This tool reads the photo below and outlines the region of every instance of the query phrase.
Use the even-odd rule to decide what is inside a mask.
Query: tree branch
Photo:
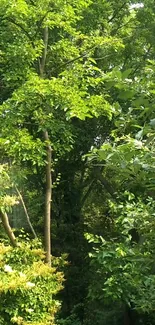
[[[93,179],[92,182],[91,182],[89,187],[86,192],[81,201],[81,206],[82,208],[85,202],[92,190],[95,184],[95,181],[97,180]]]
[[[148,49],[147,53],[145,53],[142,57],[142,59],[140,63],[138,64],[137,65],[134,70],[130,73],[131,76],[135,76],[134,75],[141,66],[143,64],[145,64],[143,63],[147,60],[148,56],[149,55],[152,48],[152,45],[150,45]]]
[[[18,194],[24,210],[27,220],[28,223],[33,234],[36,239],[37,237],[37,236],[31,222],[28,214],[27,209],[24,202],[23,198],[20,192],[16,186],[15,187],[15,188]]]
[[[108,23],[112,22],[117,16],[118,13],[123,9],[127,2],[125,2],[122,4],[123,5],[118,8],[116,9],[118,10],[115,10],[113,15],[108,21]]]
[[[98,45],[99,44],[95,45],[94,45],[91,47],[84,53],[75,58],[70,60],[65,63],[64,63],[57,68],[59,69],[68,65],[69,64],[74,62],[80,59],[81,58],[82,58],[86,57],[90,50],[91,51],[93,49],[95,49]]]
[[[106,178],[101,175],[97,175],[99,176],[97,177],[99,182],[100,182],[103,187],[104,185],[105,190],[107,190],[107,191],[111,196],[112,198],[116,198],[115,192],[113,188]]]
[[[34,48],[33,38],[32,40],[32,38],[29,34],[27,30],[19,23],[14,21],[14,20],[10,18],[6,18],[6,20],[10,21],[10,22],[20,28],[28,38],[31,42]]]

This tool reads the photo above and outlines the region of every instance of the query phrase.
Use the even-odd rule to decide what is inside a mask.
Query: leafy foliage
[[[0,0],[0,80],[0,126],[1,130],[0,143],[1,161],[0,176],[0,208],[8,212],[18,199],[9,193],[15,183],[22,193],[33,223],[39,235],[43,237],[44,198],[46,185],[45,175],[46,159],[46,147],[49,143],[52,148],[52,166],[51,170],[53,181],[52,194],[52,234],[53,251],[57,256],[62,252],[67,252],[70,265],[66,272],[67,279],[63,296],[62,314],[67,317],[59,323],[110,324],[123,324],[124,315],[128,316],[126,323],[137,324],[153,324],[154,320],[152,313],[154,306],[154,269],[153,260],[154,240],[153,236],[154,222],[154,205],[153,200],[155,196],[154,169],[154,72],[155,68],[154,57],[155,53],[154,30],[154,5],[152,0],[145,0],[141,3],[133,1],[103,1],[99,0],[63,1],[17,0],[19,1]],[[24,272],[26,266],[23,261],[23,270],[16,270],[16,265],[10,264],[9,258],[7,264],[14,270],[10,274],[5,272],[3,264],[2,271],[6,279],[18,274],[17,285],[20,280],[19,272]],[[94,248],[90,269],[87,254],[89,249],[83,233],[88,232],[94,234],[88,236]],[[22,289],[25,295],[36,289],[37,285],[28,291],[24,281]],[[46,129],[49,135],[49,142],[45,142],[43,134]],[[48,44],[45,44],[44,31],[48,29]],[[28,282],[33,283],[27,270]],[[9,162],[11,169],[3,165]],[[43,57],[46,62],[42,71]],[[28,317],[22,308],[23,317]],[[131,317],[136,309],[137,314]],[[144,313],[149,311],[149,317]]]
[[[10,323],[11,324],[54,324],[54,315],[60,306],[59,302],[55,297],[58,291],[62,289],[63,275],[57,269],[62,262],[62,259],[53,258],[51,267],[44,263],[44,253],[41,248],[39,248],[38,243],[33,242],[27,243],[20,242],[17,248],[13,248],[9,246],[0,245],[0,266],[1,270],[0,275],[0,288],[1,304],[0,309],[1,323],[6,324]]]

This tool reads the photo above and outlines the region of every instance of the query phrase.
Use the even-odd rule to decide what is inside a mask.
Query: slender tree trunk
[[[17,242],[14,234],[11,227],[10,226],[8,216],[6,212],[2,212],[0,209],[0,217],[2,221],[3,226],[7,235],[8,236],[13,247],[17,247]]]
[[[47,131],[45,131],[44,134],[44,138],[46,142],[46,151],[47,155],[46,157],[47,161],[46,166],[46,186],[45,203],[45,207],[44,230],[45,252],[46,250],[46,261],[50,266],[51,262],[51,210],[52,190],[52,176],[51,172],[52,150],[49,141],[49,136]]]
[[[48,27],[45,27],[43,31],[43,37],[44,47],[42,57],[39,63],[39,71],[41,78],[44,78],[45,69],[46,61],[47,54],[48,40],[49,35],[48,34]]]
[[[51,171],[52,159],[52,151],[50,143],[49,135],[47,130],[46,129],[43,133],[44,138],[46,145],[46,183],[45,204],[45,208],[44,225],[45,229],[44,230],[44,239],[46,256],[45,260],[50,266],[51,264],[51,211],[52,191],[52,175]],[[42,57],[39,63],[39,69],[40,77],[44,79],[45,71],[46,59],[47,55],[48,39],[48,27],[45,27],[43,33],[44,48]]]

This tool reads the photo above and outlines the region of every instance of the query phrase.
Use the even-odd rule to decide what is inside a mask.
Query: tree
[[[46,173],[45,232],[45,247],[47,254],[47,260],[50,264],[50,251],[51,247],[50,238],[51,188],[51,177],[52,151],[57,152],[57,145],[60,141],[59,134],[59,124],[65,125],[65,129],[66,137],[63,136],[64,150],[68,150],[68,146],[66,146],[65,139],[68,135],[66,131],[68,128],[66,119],[74,116],[82,119],[94,115],[98,115],[100,110],[103,110],[103,114],[107,115],[111,118],[112,109],[107,100],[101,95],[89,92],[88,87],[88,75],[94,75],[94,81],[98,72],[89,59],[83,62],[83,55],[81,51],[93,48],[102,41],[104,43],[111,41],[102,37],[93,37],[91,47],[87,35],[82,35],[76,24],[80,17],[81,12],[89,5],[89,1],[82,1],[73,6],[72,2],[67,5],[60,2],[53,4],[52,2],[40,3],[40,1],[33,2],[5,3],[1,2],[2,56],[4,65],[1,71],[2,78],[5,89],[8,89],[8,95],[6,100],[2,99],[1,112],[1,122],[3,125],[3,132],[1,140],[1,145],[3,149],[12,160],[17,161],[28,161],[35,166],[43,165],[46,158]],[[60,55],[64,47],[70,43],[69,36],[72,40],[72,49],[75,53],[76,57],[81,58],[81,63],[74,63],[74,69],[68,71],[63,69],[63,66],[67,67],[66,56],[65,52],[62,64],[57,72],[58,67],[51,64],[51,59],[52,51],[59,49]],[[81,37],[85,39],[83,46],[77,44],[77,40]],[[53,16],[56,13],[57,23]],[[56,121],[57,127],[52,128]],[[9,41],[13,35],[13,42]],[[14,55],[14,64],[11,63]],[[48,72],[54,69],[53,74]],[[88,68],[90,68],[90,72],[86,73]],[[59,113],[60,119],[56,120]],[[100,77],[96,85],[100,82]],[[81,77],[83,81],[80,83]],[[62,16],[62,9],[64,13]],[[74,91],[74,98],[72,95]],[[70,140],[68,144],[70,147]]]
[[[154,136],[154,40],[153,27],[154,15],[152,1],[147,0],[140,4],[120,0],[119,4],[114,1],[70,1],[66,3],[62,1],[20,1],[0,1],[1,31],[1,64],[0,68],[1,80],[1,138],[0,142],[2,158],[23,172],[24,197],[37,232],[43,235],[43,213],[48,221],[48,234],[46,243],[47,261],[50,262],[50,232],[49,217],[52,210],[52,251],[58,254],[63,251],[68,251],[72,266],[66,275],[71,276],[66,285],[67,314],[69,315],[76,306],[82,322],[89,278],[87,274],[88,262],[86,258],[88,247],[83,235],[85,230],[113,239],[113,228],[114,222],[108,200],[114,201],[117,209],[124,199],[124,191],[134,194],[136,209],[140,200],[145,207],[148,196],[154,197],[154,146],[153,142]],[[22,193],[20,176],[16,178],[15,184]],[[50,206],[52,193],[52,208]],[[136,264],[135,269],[140,267]]]

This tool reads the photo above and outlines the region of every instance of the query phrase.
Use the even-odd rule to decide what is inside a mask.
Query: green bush
[[[60,304],[58,300],[56,300],[55,295],[62,289],[63,273],[58,271],[58,267],[62,262],[62,258],[52,258],[52,265],[51,267],[44,263],[44,252],[30,241],[29,243],[19,243],[18,247],[14,248],[0,244],[0,298],[1,302],[0,307],[0,324],[7,325],[13,324],[30,325],[54,325],[54,316],[59,308]]]

